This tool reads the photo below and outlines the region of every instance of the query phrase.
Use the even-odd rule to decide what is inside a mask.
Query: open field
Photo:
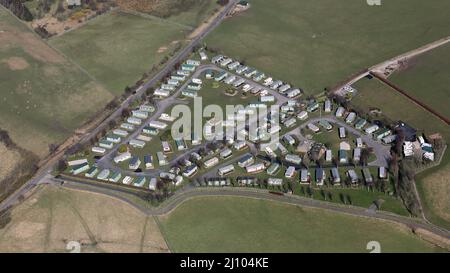
[[[309,209],[267,201],[232,197],[203,197],[190,200],[182,204],[174,211],[167,215],[160,218],[163,233],[174,252],[367,252],[366,247],[367,242],[374,240],[381,242],[381,252],[431,252],[439,250],[415,237],[412,233],[395,224],[328,212],[323,210]]]
[[[435,224],[450,229],[450,202],[449,198],[450,192],[450,185],[449,181],[450,173],[450,156],[448,151],[447,151],[442,161],[441,165],[438,166],[425,171],[416,176],[416,183],[427,218]]]
[[[59,188],[52,186],[42,186],[36,193],[11,212],[11,221],[0,230],[0,252],[67,252],[66,243],[70,241],[76,241],[81,243],[81,252],[167,252],[168,249],[156,223],[153,217],[147,217],[135,209],[124,203],[104,196],[83,192]]]
[[[0,7],[0,122],[0,128],[8,131],[13,141],[21,147],[30,151],[40,156],[44,156],[48,151],[48,145],[52,143],[58,143],[70,135],[90,117],[105,105],[113,97],[110,93],[75,66],[35,36],[27,27],[12,16],[4,9]]]
[[[343,4],[339,1],[327,0],[286,0],[282,1],[268,0],[250,0],[251,8],[242,14],[223,22],[206,40],[207,46],[221,50],[225,54],[243,61],[275,77],[304,88],[307,95],[317,93],[342,81],[352,74],[375,64],[443,37],[450,34],[448,27],[450,19],[442,10],[450,10],[450,2],[445,0],[435,0],[432,5],[420,0],[399,0],[383,2],[379,7],[367,5],[366,1],[350,0]]]
[[[219,7],[215,0],[149,0],[117,0],[118,6],[124,9],[137,11],[160,17],[180,24],[196,27],[212,13],[215,9]]]
[[[450,118],[450,109],[448,106],[450,99],[450,45],[449,44],[433,50],[425,54],[408,61],[407,67],[393,74],[390,78],[390,80],[407,92],[445,116]]]
[[[450,140],[450,128],[443,122],[430,113],[429,113],[380,81],[374,78],[370,80],[365,78],[352,85],[358,90],[358,94],[352,99],[352,104],[356,105],[363,108],[368,109],[372,107],[380,109],[384,115],[393,120],[401,120],[407,123],[428,135],[436,132],[441,133],[448,143]]]
[[[177,25],[166,23],[160,20],[147,18],[121,12],[113,12],[92,20],[82,27],[57,37],[51,38],[50,43],[85,69],[98,80],[105,84],[108,90],[117,95],[122,94],[126,86],[132,85],[146,72],[150,71],[152,67],[160,62],[171,52],[181,45],[183,39],[187,33],[187,29]]]

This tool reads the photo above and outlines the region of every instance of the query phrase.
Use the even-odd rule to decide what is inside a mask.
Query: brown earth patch
[[[164,53],[168,48],[164,46],[160,47],[157,51],[157,53]]]
[[[2,60],[2,62],[6,63],[8,65],[9,69],[14,71],[19,70],[23,70],[29,67],[29,63],[24,59],[20,57],[10,57],[10,58]]]

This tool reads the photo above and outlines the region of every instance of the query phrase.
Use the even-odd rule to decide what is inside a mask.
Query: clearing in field
[[[435,0],[432,5],[421,0],[406,0],[386,1],[380,6],[368,6],[366,1],[356,0],[341,1],[327,0],[285,0],[281,1],[271,0],[250,0],[251,8],[240,15],[225,21],[206,39],[207,46],[221,51],[263,71],[272,76],[304,88],[307,95],[321,92],[326,87],[331,87],[344,80],[354,73],[410,50],[449,35],[450,18],[441,10],[450,10],[450,2],[446,0]]]
[[[450,118],[450,109],[448,105],[450,98],[450,45],[448,44],[407,61],[404,68],[391,76],[390,80],[407,92],[446,117]]]
[[[0,128],[6,130],[17,145],[40,156],[45,156],[48,151],[48,144],[59,143],[70,135],[90,117],[112,99],[112,95],[105,89],[94,81],[86,74],[42,41],[22,23],[7,12],[4,8],[0,7]]]
[[[122,202],[108,197],[95,194],[59,188],[52,186],[42,186],[38,191],[18,207],[14,208],[10,215],[10,222],[4,227],[0,229],[0,252],[68,252],[65,245],[72,240],[81,243],[81,252],[169,252],[167,247],[154,218],[145,216],[134,208]]]
[[[122,94],[125,87],[133,85],[146,72],[150,71],[152,67],[160,63],[167,55],[180,46],[180,40],[185,37],[187,30],[177,25],[163,22],[157,19],[153,19],[117,11],[95,18],[82,27],[57,37],[50,38],[50,44],[57,48],[70,58],[80,65],[98,80],[105,84],[108,90],[117,95]]]
[[[381,242],[381,252],[431,252],[439,250],[421,240],[399,225],[346,215],[333,213],[316,209],[308,209],[295,206],[268,201],[234,197],[202,197],[189,200],[182,204],[168,215],[160,217],[163,233],[173,251],[180,252],[201,252],[205,253],[214,252],[368,252],[365,245],[370,241],[375,240]]]
[[[427,135],[432,134],[437,132],[442,134],[448,143],[450,139],[450,127],[445,124],[444,122],[414,103],[407,98],[375,78],[371,79],[364,78],[353,85],[358,91],[358,93],[352,100],[352,104],[367,110],[373,108],[381,109],[383,115],[394,121],[401,120],[407,123],[421,131]]]

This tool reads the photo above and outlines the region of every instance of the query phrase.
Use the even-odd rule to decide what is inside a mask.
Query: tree
[[[58,161],[56,165],[56,171],[61,172],[62,172],[67,169],[68,166],[65,160],[61,159],[59,160]]]

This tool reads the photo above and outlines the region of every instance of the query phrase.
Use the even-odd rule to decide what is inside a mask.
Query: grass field
[[[189,200],[180,205],[177,209],[166,216],[160,217],[163,232],[173,252],[332,252],[367,252],[366,247],[367,242],[374,240],[381,242],[381,252],[431,252],[439,250],[422,241],[398,225],[368,219],[333,213],[321,210],[309,209],[267,201],[232,197],[204,197]]]
[[[36,36],[24,25],[0,7],[0,127],[8,131],[12,139],[20,146],[40,156],[44,156],[48,151],[48,144],[60,142],[70,135],[90,117],[104,106],[113,97],[108,91],[94,81],[77,67],[48,46]]]
[[[375,64],[450,34],[448,27],[450,19],[442,10],[450,10],[450,2],[445,0],[435,0],[432,5],[420,0],[404,0],[386,1],[377,7],[367,5],[366,1],[354,0],[342,1],[324,0],[285,0],[281,1],[271,0],[250,0],[251,8],[243,14],[226,20],[205,40],[208,46],[222,50],[226,54],[244,61],[249,65],[254,66],[272,76],[304,88],[307,94],[317,93],[344,80],[350,75]]]
[[[4,228],[0,229],[0,252],[66,252],[66,242],[75,241],[82,243],[81,252],[169,252],[167,247],[154,218],[145,216],[139,211],[122,202],[100,195],[46,186],[42,186],[36,193],[11,212],[11,221]]]
[[[436,111],[449,118],[450,118],[450,109],[448,105],[450,98],[450,45],[447,44],[409,61],[407,68],[393,74],[390,78],[390,80],[415,97],[429,106],[433,107]]]
[[[428,135],[436,132],[440,133],[446,138],[447,142],[450,140],[450,128],[442,121],[423,109],[416,105],[405,97],[376,79],[369,80],[365,78],[352,85],[358,90],[358,94],[353,98],[352,103],[360,107],[367,109],[371,107],[379,108],[383,113],[386,116],[393,120],[401,120],[407,123]]]
[[[416,183],[427,218],[435,224],[450,229],[450,199],[449,201],[450,187],[449,179],[450,173],[450,155],[448,149],[442,161],[441,165],[427,170],[416,176]]]
[[[185,36],[188,30],[178,25],[167,23],[157,19],[152,19],[121,12],[114,12],[92,20],[82,27],[50,40],[50,44],[57,48],[85,69],[98,80],[105,84],[108,90],[117,95],[122,94],[126,85],[132,85],[146,72],[150,71],[153,65],[157,65],[163,58],[173,51]]]

